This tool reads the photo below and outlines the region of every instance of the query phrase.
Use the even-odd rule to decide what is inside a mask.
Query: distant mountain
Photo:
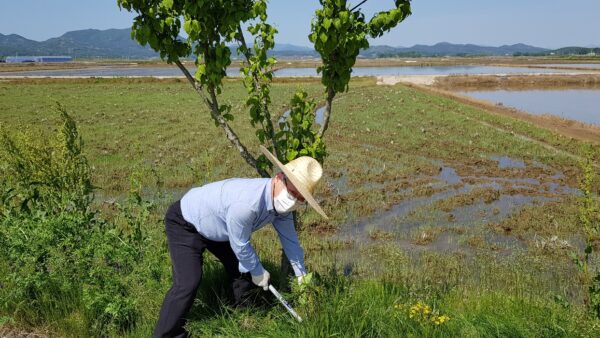
[[[318,53],[311,47],[300,46],[289,44],[280,43],[276,43],[273,49],[270,54],[278,56],[287,57],[319,57]],[[237,54],[234,50],[234,54]]]
[[[600,48],[595,48],[573,47],[565,47],[552,51],[552,52],[557,55],[584,55],[591,54],[600,55]]]
[[[14,55],[18,53],[24,54],[28,54],[31,49],[31,45],[32,46],[39,43],[25,38],[21,36],[15,34],[7,35],[0,34],[0,55],[4,56],[9,55]]]
[[[68,32],[59,37],[40,42],[27,39],[15,34],[9,35],[4,35],[0,34],[0,56],[29,55],[67,55],[79,58],[93,58],[97,57],[116,58],[146,58],[159,57],[149,46],[143,47],[130,38],[130,28],[125,29],[119,29],[99,30],[91,29]]]
[[[140,59],[155,58],[159,55],[148,46],[142,47],[135,41],[131,39],[130,28],[101,30],[91,29],[68,32],[59,37],[40,42],[27,39],[16,34],[6,35],[0,34],[0,57],[19,55],[67,55],[77,58],[129,58]],[[463,56],[486,55],[547,55],[551,53],[558,54],[587,54],[591,52],[598,54],[597,48],[570,47],[552,50],[522,44],[506,45],[498,47],[482,46],[471,44],[454,44],[446,42],[441,42],[432,46],[424,45],[417,45],[410,47],[395,47],[384,45],[374,46],[362,51],[359,56],[365,58],[370,58],[404,56]],[[271,54],[281,57],[295,58],[308,57],[320,57],[312,47],[299,46],[290,44],[277,43]],[[233,57],[237,54],[235,50],[237,46],[231,46]]]
[[[498,47],[481,46],[472,44],[453,44],[445,42],[441,42],[432,46],[424,45],[415,45],[411,47],[400,47],[396,48],[387,46],[374,46],[360,53],[364,57],[383,57],[387,56],[404,55],[408,56],[412,55],[417,56],[460,56],[483,55],[512,55],[516,53],[525,53],[529,54],[538,53],[544,53],[550,50],[523,44],[505,45]]]

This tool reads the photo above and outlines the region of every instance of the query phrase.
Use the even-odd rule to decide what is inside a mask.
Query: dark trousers
[[[231,248],[229,242],[217,242],[208,239],[199,234],[193,225],[184,220],[181,211],[180,202],[178,201],[170,206],[165,217],[165,222],[168,245],[172,262],[173,280],[172,286],[166,295],[161,308],[159,319],[152,337],[187,337],[187,333],[184,329],[185,318],[191,307],[202,278],[203,270],[203,254],[206,249],[216,256],[223,265],[232,282],[235,305],[240,305],[245,295],[254,287],[248,274],[241,274],[238,269],[238,260]]]

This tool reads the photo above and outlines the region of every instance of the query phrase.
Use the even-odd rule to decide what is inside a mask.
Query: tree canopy
[[[277,30],[267,22],[267,0],[116,0],[121,8],[137,13],[132,26],[132,37],[143,45],[149,45],[158,52],[163,60],[178,66],[209,108],[215,124],[223,129],[227,137],[246,161],[263,177],[267,177],[270,164],[263,155],[256,158],[250,153],[228,123],[234,118],[231,106],[219,103],[219,95],[222,90],[227,68],[232,63],[230,45],[238,44],[237,52],[245,58],[241,69],[248,94],[246,101],[251,123],[255,129],[258,140],[273,152],[285,163],[299,156],[309,155],[322,162],[327,154],[323,138],[330,119],[333,99],[337,93],[347,91],[353,66],[361,49],[369,48],[368,37],[377,38],[397,25],[411,13],[409,0],[394,0],[392,9],[377,13],[367,21],[360,7],[366,0],[351,8],[347,0],[320,0],[321,8],[317,9],[311,24],[310,40],[322,58],[322,65],[318,68],[325,90],[327,104],[323,121],[318,131],[315,122],[315,103],[301,89],[291,98],[289,114],[273,118],[270,111],[270,87],[276,60],[267,53],[274,47]],[[195,60],[196,72],[192,75],[182,63],[181,59],[190,57]],[[252,48],[247,45],[245,35],[252,37]],[[181,37],[182,28],[188,38]]]

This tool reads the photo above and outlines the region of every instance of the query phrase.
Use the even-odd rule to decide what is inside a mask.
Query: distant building
[[[17,56],[11,57],[13,56],[7,56],[5,61],[8,63],[15,63],[38,62],[68,62],[73,61],[73,58],[69,56]]]

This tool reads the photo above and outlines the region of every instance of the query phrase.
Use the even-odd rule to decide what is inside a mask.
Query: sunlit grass
[[[217,262],[207,257],[206,277],[191,315],[189,330],[197,336],[432,336],[592,336],[599,324],[583,312],[581,288],[567,251],[549,251],[535,248],[536,236],[553,237],[577,240],[577,201],[571,197],[549,205],[531,205],[498,224],[479,223],[456,230],[436,224],[439,214],[477,200],[493,199],[489,191],[475,191],[418,208],[408,217],[419,225],[412,230],[402,229],[402,220],[392,220],[387,231],[376,228],[348,239],[339,234],[403,201],[426,197],[448,188],[432,186],[442,164],[453,166],[460,175],[509,176],[512,172],[501,172],[490,156],[499,154],[541,163],[565,173],[564,185],[576,186],[580,170],[571,158],[487,125],[500,126],[581,156],[581,143],[524,122],[504,117],[400,85],[388,87],[375,86],[373,79],[355,79],[350,90],[335,100],[330,128],[326,136],[329,155],[325,163],[325,179],[317,194],[332,220],[323,222],[313,211],[302,212],[300,233],[309,270],[322,275],[319,284],[323,289],[315,312],[298,306],[306,321],[299,325],[273,300],[254,311],[235,311],[228,308],[223,271]],[[0,120],[3,127],[17,129],[24,124],[48,133],[56,116],[46,115],[54,101],[60,101],[74,117],[86,143],[85,150],[94,169],[95,205],[104,215],[112,215],[114,201],[125,198],[134,171],[143,176],[144,196],[159,205],[144,230],[149,236],[148,257],[129,283],[142,317],[128,335],[143,338],[151,334],[164,295],[170,285],[170,266],[161,218],[167,206],[193,186],[230,177],[257,177],[210,119],[207,111],[189,85],[182,81],[109,80],[93,79],[64,81],[51,80],[0,82]],[[245,90],[239,81],[227,81],[221,102],[232,104],[235,117],[233,126],[254,154],[258,147],[243,104]],[[322,86],[314,80],[279,80],[272,89],[273,113],[284,112],[294,91],[300,86],[322,102]],[[273,229],[259,231],[252,237],[258,253],[276,280],[281,249]],[[451,319],[439,324],[416,321],[393,307],[398,303],[409,307],[420,301]],[[84,332],[86,323],[77,312],[45,324],[62,335],[77,336]],[[445,233],[456,237],[459,244],[467,249],[456,252],[437,252],[428,246]],[[526,242],[525,247],[514,250],[487,241],[490,234],[502,234]],[[417,251],[400,247],[398,240],[406,240],[425,249]],[[535,177],[538,172],[523,172],[522,177]],[[0,261],[0,273],[7,273],[7,266]],[[599,159],[600,150],[595,149],[594,158]]]

